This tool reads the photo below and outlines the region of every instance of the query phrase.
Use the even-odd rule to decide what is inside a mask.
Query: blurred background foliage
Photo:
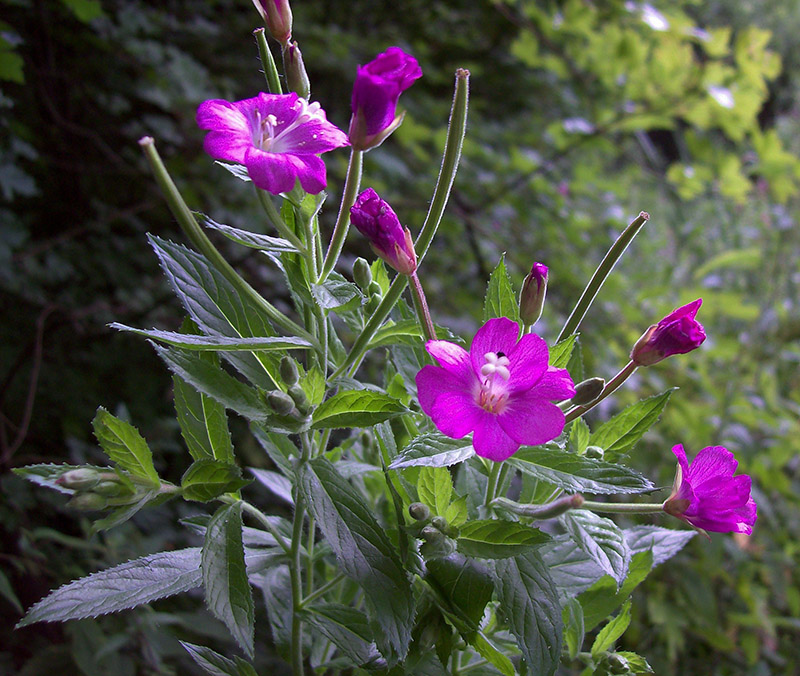
[[[754,478],[760,518],[753,537],[699,538],[650,578],[634,603],[634,621],[623,646],[646,655],[658,674],[798,674],[800,619],[800,345],[798,187],[800,180],[800,128],[798,100],[800,5],[789,0],[655,0],[650,4],[618,0],[404,0],[400,2],[296,0],[294,29],[311,76],[312,94],[335,124],[348,128],[349,90],[357,66],[394,43],[416,55],[426,75],[401,100],[408,114],[397,134],[365,158],[365,186],[375,186],[414,231],[421,225],[437,170],[456,67],[472,71],[470,121],[462,164],[440,234],[421,272],[437,321],[467,335],[477,324],[486,279],[503,251],[517,286],[534,260],[550,265],[550,294],[539,332],[551,341],[612,239],[643,208],[652,218],[605,286],[581,329],[586,374],[608,377],[624,364],[635,338],[673,307],[699,297],[709,338],[701,350],[642,371],[588,423],[644,396],[679,385],[661,423],[634,452],[630,463],[668,486],[673,472],[671,445],[684,442],[692,455],[705,445],[725,444]],[[176,480],[188,464],[172,414],[169,376],[141,340],[112,333],[107,322],[176,329],[181,319],[143,234],[180,238],[150,178],[135,141],[152,134],[191,206],[235,227],[264,229],[248,185],[231,179],[204,154],[193,111],[204,98],[246,98],[264,88],[251,33],[259,18],[248,0],[0,0],[0,488],[0,673],[155,674],[193,673],[176,638],[226,645],[225,633],[202,611],[200,598],[182,597],[118,617],[9,631],[22,610],[53,587],[103,566],[191,540],[170,506],[143,513],[118,530],[88,539],[88,523],[63,509],[63,500],[11,477],[10,468],[36,462],[98,462],[89,423],[98,404],[130,418],[158,451],[163,477]],[[255,255],[231,249],[230,256],[280,304],[283,291],[274,273]],[[339,197],[347,154],[328,155],[330,204]],[[369,249],[352,236],[341,269]],[[267,646],[257,657],[263,673],[280,673]],[[266,462],[241,434],[240,450],[252,465]]]

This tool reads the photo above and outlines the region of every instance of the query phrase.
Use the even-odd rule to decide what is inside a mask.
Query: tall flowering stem
[[[427,340],[435,340],[437,336],[423,289],[417,273],[413,272],[410,276],[415,303],[420,323],[422,327]]]
[[[467,119],[469,91],[469,71],[459,68],[456,72],[455,91],[442,163],[431,203],[424,223],[415,243],[418,265],[422,261],[438,228],[452,188],[461,154]],[[331,377],[337,377],[347,372],[355,373],[368,345],[375,333],[383,323],[401,296],[408,282],[406,275],[397,275],[383,299],[367,322],[343,363]]]
[[[609,381],[605,385],[602,391],[598,397],[588,404],[581,406],[577,406],[569,410],[565,415],[565,421],[568,423],[582,416],[615,391],[635,372],[639,366],[631,361],[622,369]]]
[[[561,331],[556,342],[560,342],[576,332],[601,287],[619,259],[637,234],[650,217],[648,213],[642,211],[637,218],[625,229],[609,250],[599,265]]]
[[[363,151],[352,148],[344,187],[342,200],[329,246],[322,265],[317,283],[322,284],[334,268],[340,255],[348,232],[350,221],[350,209],[355,202],[360,186],[363,164]]]
[[[253,33],[256,39],[259,54],[267,84],[268,89],[270,94],[283,94],[282,89],[276,64],[267,41],[264,28],[258,28]]]

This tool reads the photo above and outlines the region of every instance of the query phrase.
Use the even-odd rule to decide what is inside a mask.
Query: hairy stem
[[[268,91],[273,94],[282,94],[282,90],[276,64],[269,48],[265,33],[265,29],[262,27],[253,31],[257,43],[259,54],[267,84]]]
[[[590,403],[583,406],[578,406],[571,409],[565,414],[565,423],[569,423],[573,420],[582,416],[615,391],[635,372],[638,367],[633,361],[631,361],[622,369],[609,381],[605,385],[599,397]]]
[[[436,340],[436,334],[423,288],[416,271],[409,276],[411,281],[414,300],[419,322],[427,340]]]
[[[584,501],[582,508],[596,512],[613,513],[639,514],[656,513],[663,511],[663,503],[608,503],[588,501]]]

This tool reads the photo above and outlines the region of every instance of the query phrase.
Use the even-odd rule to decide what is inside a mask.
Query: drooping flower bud
[[[571,405],[579,406],[586,405],[591,403],[600,396],[603,391],[605,384],[605,379],[598,377],[593,377],[578,383],[575,387],[575,394],[570,401]]]
[[[533,326],[541,316],[545,301],[548,277],[548,267],[538,262],[533,264],[531,271],[526,277],[523,283],[519,299],[520,317],[524,325]]]
[[[297,363],[292,357],[286,355],[281,358],[279,368],[279,372],[282,379],[287,386],[295,385],[299,379],[299,375]]]
[[[396,108],[400,94],[408,88],[423,74],[415,58],[398,47],[391,47],[366,65],[359,66],[351,99],[352,114],[349,132],[349,138],[354,150],[367,150],[378,146],[402,123],[402,115],[397,115]]]
[[[308,100],[310,96],[310,81],[305,68],[301,52],[296,41],[286,45],[283,51],[283,56],[284,70],[289,91],[296,93],[302,98]]]
[[[695,318],[696,314],[702,303],[702,298],[676,309],[655,325],[650,326],[633,347],[630,357],[633,362],[640,366],[648,366],[656,363],[672,355],[688,353],[701,345],[707,338],[703,327]]]
[[[403,274],[409,275],[416,271],[416,255],[410,231],[401,225],[397,216],[389,204],[380,198],[372,188],[368,188],[359,195],[350,211],[352,224],[368,239],[374,252],[397,271]]]
[[[292,26],[292,11],[288,0],[253,0],[255,7],[263,19],[267,28],[275,39],[283,45],[285,45],[291,40]]]

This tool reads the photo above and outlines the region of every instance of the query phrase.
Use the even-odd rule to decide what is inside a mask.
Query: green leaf
[[[623,466],[571,454],[551,445],[550,446],[524,447],[508,460],[510,464],[525,473],[570,492],[580,492],[600,494],[627,493],[639,493],[651,490],[655,487],[647,478],[628,468]]]
[[[316,406],[323,402],[326,390],[325,374],[315,365],[302,375],[299,382],[309,402],[312,406]]]
[[[474,452],[471,440],[459,440],[451,439],[439,433],[427,433],[415,437],[391,463],[388,468],[398,470],[406,467],[417,466],[446,467],[463,461],[473,456]]]
[[[256,672],[252,666],[237,656],[232,660],[219,654],[207,647],[192,644],[183,641],[179,641],[189,654],[196,664],[202,668],[205,672],[211,676],[257,676]]]
[[[272,493],[285,501],[290,505],[294,505],[294,499],[292,493],[292,482],[283,475],[272,471],[255,468],[249,468],[249,470],[258,481]]]
[[[515,676],[516,671],[512,662],[504,653],[499,650],[480,632],[476,632],[469,637],[469,642],[481,656],[496,668],[505,676]]]
[[[277,334],[258,306],[253,301],[239,293],[227,279],[203,256],[184,247],[151,235],[149,240],[172,287],[193,320],[205,334],[222,336],[236,339],[273,337]],[[256,353],[244,352],[225,352],[223,357],[254,384],[266,390],[278,388],[278,369],[279,356],[268,352],[260,351]]]
[[[612,460],[630,451],[653,424],[657,421],[675,388],[640,401],[629,406],[595,430],[589,441],[589,445],[595,445],[604,449],[606,458]]]
[[[7,41],[0,37],[0,81],[8,81],[21,84],[25,83],[24,68],[25,63],[23,57],[14,51],[12,47]]]
[[[246,569],[242,536],[242,502],[220,507],[209,522],[202,551],[202,575],[207,606],[214,616],[225,624],[237,642],[249,656],[253,657],[254,606]]]
[[[573,598],[569,598],[563,603],[562,618],[564,627],[563,634],[569,657],[574,660],[580,651],[585,637],[583,614],[583,609],[579,602]]]
[[[216,222],[204,214],[194,212],[196,219],[200,220],[204,226],[219,232],[240,245],[274,254],[287,253],[298,253],[296,247],[286,239],[264,235],[236,228]]]
[[[653,558],[653,566],[659,565],[677,554],[698,532],[693,530],[676,530],[663,528],[655,526],[638,526],[623,530],[627,545],[633,554],[646,551],[651,551]]]
[[[420,346],[423,337],[423,333],[418,321],[409,319],[396,322],[388,322],[375,333],[369,344],[369,349],[385,346],[398,344],[412,346]]]
[[[199,587],[202,581],[200,569],[201,552],[199,547],[167,552],[162,552],[137,559],[74,581],[56,590],[30,608],[26,615],[16,626],[20,627],[43,621],[63,621],[75,619],[83,619],[127,609]]]
[[[95,435],[106,454],[122,469],[156,487],[160,486],[160,479],[153,465],[152,454],[146,442],[135,427],[115,417],[105,409],[101,407],[97,410],[93,423]]]
[[[21,614],[24,612],[19,600],[13,590],[6,574],[0,569],[0,595],[4,598]]]
[[[253,435],[272,461],[285,476],[294,477],[295,473],[292,463],[292,459],[299,455],[298,449],[287,435],[281,434],[267,430],[263,427],[257,424],[251,424],[250,428]]]
[[[488,520],[471,521],[461,527],[457,541],[458,550],[466,555],[479,558],[496,559],[511,557],[525,552],[534,546],[549,540],[548,536],[538,529],[515,522],[490,519]]]
[[[646,674],[655,673],[645,658],[633,652],[623,651],[617,651],[617,655],[623,657],[628,663],[630,671],[634,674]]]
[[[262,590],[264,600],[270,625],[270,630],[272,641],[279,653],[287,659],[291,659],[292,619],[293,610],[290,573],[287,565],[282,565],[268,571],[257,581]]]
[[[607,651],[611,649],[618,639],[624,634],[631,622],[631,602],[629,599],[623,606],[619,614],[606,624],[596,637],[591,649],[592,657],[597,660]]]
[[[63,475],[70,471],[78,469],[93,469],[99,472],[112,472],[113,468],[90,465],[72,465],[47,463],[41,464],[31,465],[19,468],[12,468],[13,473],[35,484],[55,490],[63,494],[69,495],[73,495],[76,491],[66,488],[57,482]]]
[[[584,611],[584,620],[586,631],[590,631],[613,612],[628,598],[635,587],[646,578],[652,567],[653,558],[650,551],[637,553],[633,556],[630,563],[628,576],[618,591],[615,580],[609,576],[604,576],[578,597]]]
[[[203,335],[189,334],[152,329],[148,330],[134,328],[114,321],[108,327],[130,332],[176,347],[193,351],[244,352],[267,351],[279,351],[283,353],[290,349],[309,349],[312,345],[304,339],[296,337],[273,337],[237,338],[215,335]]]
[[[385,394],[370,390],[346,390],[338,393],[318,406],[313,413],[312,429],[368,427],[405,413],[409,410],[399,401]]]
[[[495,563],[496,579],[496,591],[511,632],[515,637],[527,665],[528,673],[549,676],[554,673],[559,663],[562,639],[562,613],[556,589],[547,567],[537,552],[531,551],[515,557],[499,560]]]
[[[301,473],[301,482],[309,507],[334,554],[343,573],[360,584],[363,589],[372,621],[377,623],[382,631],[375,637],[380,651],[391,663],[401,659],[407,652],[414,615],[414,598],[408,578],[402,566],[397,553],[383,529],[374,518],[373,511],[351,484],[338,474],[334,466],[323,458],[316,458],[305,465]]]
[[[336,603],[316,604],[304,609],[301,614],[304,619],[314,631],[315,635],[322,635],[333,643],[336,647],[355,667],[377,659],[379,655],[374,644],[366,615],[360,610]]]
[[[493,585],[491,572],[485,564],[458,553],[454,553],[444,557],[431,559],[426,562],[426,574],[425,579],[439,595],[444,604],[444,609],[455,616],[459,631],[466,634],[477,630],[482,619],[485,607],[492,597]]]
[[[444,517],[448,523],[452,526],[458,527],[465,523],[468,517],[467,500],[467,496],[461,496],[450,503],[445,512]]]
[[[362,304],[366,300],[360,289],[354,284],[348,281],[338,273],[332,271],[328,277],[322,285],[314,284],[311,288],[312,295],[320,307],[324,310],[332,310],[345,311],[354,309]]]
[[[549,542],[542,545],[538,551],[549,568],[551,576],[562,599],[571,599],[586,590],[603,576],[603,572],[595,561],[566,533],[555,537]]]
[[[578,335],[573,334],[550,348],[549,353],[549,365],[555,368],[567,368],[575,346]]]
[[[583,418],[577,418],[572,424],[570,431],[570,444],[574,452],[580,455],[584,453],[589,444],[589,440],[591,435],[591,431]]]
[[[100,0],[61,0],[63,4],[67,6],[75,15],[81,21],[85,23],[89,22],[99,17],[104,16]]]
[[[129,504],[120,507],[112,512],[104,518],[95,522],[92,526],[91,530],[92,534],[120,525],[131,518],[139,511],[149,504],[159,505],[170,498],[170,494],[159,493],[157,490],[151,490],[137,495],[135,501]]]
[[[568,533],[578,545],[607,574],[614,578],[619,586],[626,577],[631,554],[622,532],[613,521],[586,510],[580,509],[571,511],[562,516],[562,521]]]
[[[251,421],[265,422],[271,417],[255,389],[238,380],[222,369],[216,367],[197,354],[174,348],[165,348],[154,345],[156,351],[173,373],[191,385],[197,390]]]
[[[490,277],[484,303],[483,322],[492,318],[501,317],[506,317],[519,323],[519,309],[518,302],[506,269],[503,255]]]
[[[720,269],[749,270],[759,270],[762,266],[763,253],[760,247],[752,247],[748,248],[728,250],[716,255],[694,270],[693,274],[694,280],[699,280],[707,275]]]
[[[182,495],[184,499],[203,502],[209,502],[224,494],[236,491],[250,483],[250,480],[241,479],[241,471],[237,466],[222,461],[209,458],[204,458],[193,463],[184,474],[181,481]]]
[[[422,466],[420,470],[417,483],[417,489],[419,500],[431,508],[434,514],[444,516],[449,505],[452,492],[452,480],[449,472],[446,468]]]
[[[173,388],[176,413],[182,436],[193,459],[197,460],[208,457],[233,464],[234,455],[225,407],[217,401],[199,392],[176,374],[173,378]],[[215,364],[219,364],[218,359]]]

